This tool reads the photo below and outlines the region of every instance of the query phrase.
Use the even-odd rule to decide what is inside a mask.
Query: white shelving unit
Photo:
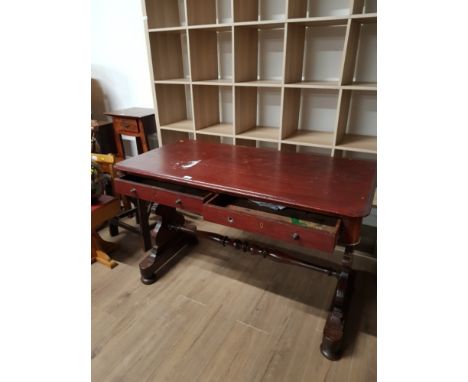
[[[311,152],[332,156],[376,158],[377,148],[377,9],[376,0],[145,0],[148,54],[151,66],[159,144],[163,145],[181,139],[201,139],[230,144],[255,146],[284,151]]]

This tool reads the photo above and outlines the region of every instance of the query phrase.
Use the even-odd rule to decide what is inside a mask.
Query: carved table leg
[[[342,270],[339,276],[331,309],[324,328],[322,342],[320,346],[321,353],[327,358],[331,360],[336,360],[341,357],[343,349],[343,343],[344,327],[346,319],[347,310],[350,298],[352,285],[352,271],[351,267],[352,263],[353,247],[347,246],[344,253],[342,263]]]
[[[136,199],[138,221],[139,225],[140,233],[143,239],[144,249],[147,252],[151,247],[151,239],[149,223],[149,212],[148,210],[149,202],[140,199]]]
[[[148,255],[141,261],[139,265],[141,276],[141,281],[145,284],[149,285],[156,281],[156,275],[159,270],[169,263],[184,246],[197,243],[196,237],[187,233],[174,230],[173,227],[180,227],[184,225],[185,220],[182,214],[178,213],[175,208],[169,207],[159,204],[156,208],[156,213],[160,218],[150,235],[154,238],[155,244]]]

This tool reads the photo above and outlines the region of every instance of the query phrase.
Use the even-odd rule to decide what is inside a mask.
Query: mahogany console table
[[[199,236],[206,237],[219,243],[286,263],[302,266],[337,278],[337,286],[330,312],[325,325],[321,347],[322,354],[329,359],[338,359],[342,353],[345,318],[351,290],[353,247],[359,243],[362,219],[370,213],[376,185],[376,162],[303,154],[289,153],[257,148],[216,144],[199,141],[180,141],[121,162],[115,167],[125,175],[115,180],[116,192],[137,198],[141,224],[147,225],[147,206],[149,202],[158,203],[156,213],[160,218],[153,231],[154,246],[140,264],[141,279],[143,283],[150,284],[156,281],[157,273],[187,244],[196,243]],[[217,234],[198,230],[185,224],[183,215],[176,208],[200,214],[205,220],[262,235],[284,242],[331,253],[338,242],[345,246],[341,269],[335,269],[316,265],[276,250],[264,248],[257,244],[235,240]]]

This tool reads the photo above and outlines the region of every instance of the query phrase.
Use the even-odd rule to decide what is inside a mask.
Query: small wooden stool
[[[120,203],[119,199],[106,195],[101,195],[97,202],[91,205],[91,263],[97,261],[111,268],[115,267],[118,264],[109,257],[107,253],[119,248],[117,244],[103,240],[97,232],[97,229],[106,221],[117,215],[120,211]]]

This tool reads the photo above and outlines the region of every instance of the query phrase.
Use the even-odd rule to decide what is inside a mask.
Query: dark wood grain
[[[249,147],[216,144],[200,141],[182,141],[171,145],[167,145],[121,162],[115,168],[119,170],[154,179],[163,180],[194,187],[281,204],[309,211],[345,217],[363,217],[369,214],[376,185],[376,162],[339,158],[334,158],[309,154],[289,153]],[[195,165],[187,167],[190,161],[200,161]]]

